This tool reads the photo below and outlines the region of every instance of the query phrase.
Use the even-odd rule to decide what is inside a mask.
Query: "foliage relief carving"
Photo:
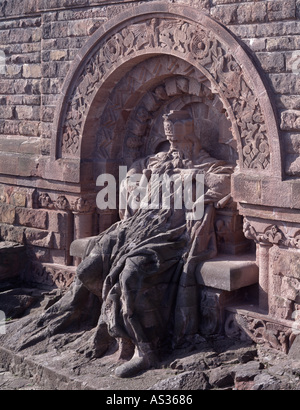
[[[267,169],[270,164],[270,151],[262,109],[250,85],[250,79],[246,79],[241,67],[230,52],[213,33],[200,25],[179,19],[174,18],[166,19],[152,18],[141,23],[137,23],[122,29],[107,40],[99,44],[98,48],[85,64],[80,74],[67,103],[67,111],[62,125],[61,152],[62,157],[79,157],[81,138],[86,117],[92,102],[106,75],[119,65],[121,60],[143,52],[160,49],[160,53],[171,54],[183,59],[200,69],[211,82],[212,92],[219,94],[227,111],[231,110],[231,116],[236,125],[233,131],[235,138],[241,142],[241,148],[240,156],[243,168]],[[101,150],[105,153],[113,143],[111,134],[104,132]]]

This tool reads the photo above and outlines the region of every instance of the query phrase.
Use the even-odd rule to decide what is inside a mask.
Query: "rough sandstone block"
[[[24,64],[23,67],[23,77],[26,78],[41,78],[42,76],[42,69],[40,64]]]
[[[68,223],[68,215],[66,212],[48,211],[49,227],[48,229],[53,232],[59,233],[60,232],[66,232]]]
[[[15,208],[12,206],[4,204],[1,204],[0,207],[0,222],[8,224],[14,224],[15,220],[15,216],[16,216],[15,212]]]
[[[18,119],[21,120],[25,120],[32,119],[33,115],[33,107],[24,105],[16,107],[16,114]]]
[[[293,94],[299,94],[300,92],[300,79],[298,74],[294,73],[290,73],[286,74],[270,74],[269,76],[275,93],[278,94],[284,95]]]
[[[3,240],[5,238],[6,241],[19,243],[20,244],[25,244],[24,235],[25,231],[25,227],[19,227],[3,223],[0,223],[0,236]]]
[[[287,277],[296,279],[300,280],[300,252],[297,250],[286,249],[282,249],[274,247],[271,252],[271,267],[273,275],[277,275],[281,277]]]
[[[22,226],[30,227],[34,228],[43,229],[47,229],[48,225],[48,216],[47,212],[43,210],[39,210],[23,208],[16,208],[16,223]]]
[[[53,236],[52,232],[49,232],[44,230],[40,230],[32,228],[26,228],[25,230],[26,242],[28,245],[32,245],[44,248],[53,248]]]
[[[241,5],[239,1],[221,2],[214,1],[211,10],[212,16],[220,21],[224,24],[248,24],[268,22],[295,19],[296,15],[296,4],[295,0],[275,0],[271,1],[266,1],[254,2],[250,1]],[[233,3],[239,3],[237,4],[231,4]]]
[[[284,111],[281,115],[281,129],[285,131],[300,131],[300,111],[288,110],[290,111]]]
[[[268,72],[279,73],[284,71],[285,69],[285,57],[283,52],[279,53],[278,52],[272,53],[268,52],[270,53],[257,53],[257,56],[259,60],[264,71]]]
[[[296,14],[296,4],[295,0],[275,0],[267,2],[267,9],[268,17],[269,21],[280,20],[292,19],[295,18]]]

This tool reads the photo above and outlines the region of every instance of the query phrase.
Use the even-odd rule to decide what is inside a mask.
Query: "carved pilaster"
[[[95,208],[92,201],[80,197],[73,203],[72,212],[74,216],[74,227],[73,240],[81,239],[86,238],[93,236],[93,216]],[[82,260],[79,258],[75,258],[74,263],[77,267]]]
[[[257,243],[257,256],[259,268],[259,303],[261,310],[268,311],[270,315],[283,319],[291,319],[293,311],[298,309],[298,305],[300,282],[300,278],[298,272],[298,267],[300,259],[300,234],[299,225],[296,224],[279,222],[272,225],[272,221],[268,221],[256,218],[245,218],[244,223],[244,232],[246,237]]]

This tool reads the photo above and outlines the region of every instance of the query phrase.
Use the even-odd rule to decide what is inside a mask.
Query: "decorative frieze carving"
[[[284,228],[281,228],[276,225],[269,225],[266,223],[258,228],[254,227],[254,224],[249,222],[245,217],[244,219],[244,228],[243,226],[244,233],[247,239],[253,240],[257,243],[269,245],[277,245],[289,248],[295,248],[300,249],[300,231],[299,227],[295,227],[289,230],[289,233],[285,232]]]
[[[262,109],[253,91],[251,80],[244,75],[243,69],[236,60],[231,51],[214,33],[202,25],[180,18],[151,18],[147,20],[130,25],[102,41],[92,55],[83,65],[77,80],[74,85],[67,104],[67,110],[62,124],[61,157],[78,157],[80,149],[80,143],[87,114],[95,96],[106,76],[117,68],[122,62],[136,55],[156,53],[173,55],[188,62],[201,71],[210,80],[212,92],[219,94],[233,125],[233,133],[237,141],[240,141],[240,156],[244,168],[268,169],[270,162],[270,151]],[[111,134],[102,132],[101,151],[107,152],[113,142]],[[131,139],[127,143],[133,146],[138,146],[137,138]]]
[[[53,264],[44,264],[32,262],[31,265],[30,276],[29,280],[45,285],[54,286],[60,289],[65,289],[69,288],[73,281],[76,275],[76,268],[69,266],[70,267]]]
[[[251,312],[244,309],[240,309],[228,308],[226,314],[226,318],[224,330],[227,337],[234,339],[239,339],[243,340],[248,337],[258,344],[263,344],[275,349],[288,353],[289,350],[297,334],[299,334],[299,326],[297,323],[290,321],[282,321],[274,320],[274,318],[255,312]]]
[[[52,199],[48,193],[43,192],[39,194],[38,201],[38,207],[41,208],[64,211],[70,211],[76,213],[93,213],[96,208],[96,202],[95,198],[85,198],[81,197],[77,198],[67,197],[63,195],[59,195],[56,200]]]

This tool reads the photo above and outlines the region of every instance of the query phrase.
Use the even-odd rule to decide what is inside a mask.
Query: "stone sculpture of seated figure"
[[[162,351],[179,345],[184,341],[193,339],[198,333],[199,321],[197,303],[197,288],[194,275],[195,266],[201,261],[215,257],[217,252],[214,224],[214,213],[216,205],[230,194],[230,177],[233,169],[225,163],[212,158],[201,147],[199,138],[195,135],[193,121],[187,111],[172,111],[164,117],[165,134],[170,143],[170,150],[136,161],[128,173],[128,179],[134,174],[143,174],[144,182],[157,181],[158,185],[162,183],[160,178],[152,178],[167,175],[173,178],[173,189],[168,190],[169,206],[141,207],[134,209],[128,205],[125,209],[120,210],[121,221],[115,224],[90,242],[86,250],[86,256],[78,268],[76,280],[70,290],[60,302],[58,307],[52,307],[52,312],[67,311],[62,306],[69,304],[68,313],[82,300],[81,296],[87,289],[100,299],[102,307],[94,343],[97,358],[106,353],[113,339],[119,340],[130,353],[129,360],[117,368],[116,375],[120,377],[130,377],[153,366],[159,359]],[[189,174],[193,177],[194,185],[198,174],[204,177],[203,196],[194,199],[194,210],[189,209],[183,199],[181,208],[173,204],[178,204],[178,194],[182,199],[191,194],[183,183],[182,190],[175,180]],[[130,204],[135,190],[125,190],[125,183],[123,195],[127,199],[126,204]],[[204,203],[203,211],[197,217],[191,217],[196,208]],[[50,316],[48,312],[43,320],[44,324]]]

